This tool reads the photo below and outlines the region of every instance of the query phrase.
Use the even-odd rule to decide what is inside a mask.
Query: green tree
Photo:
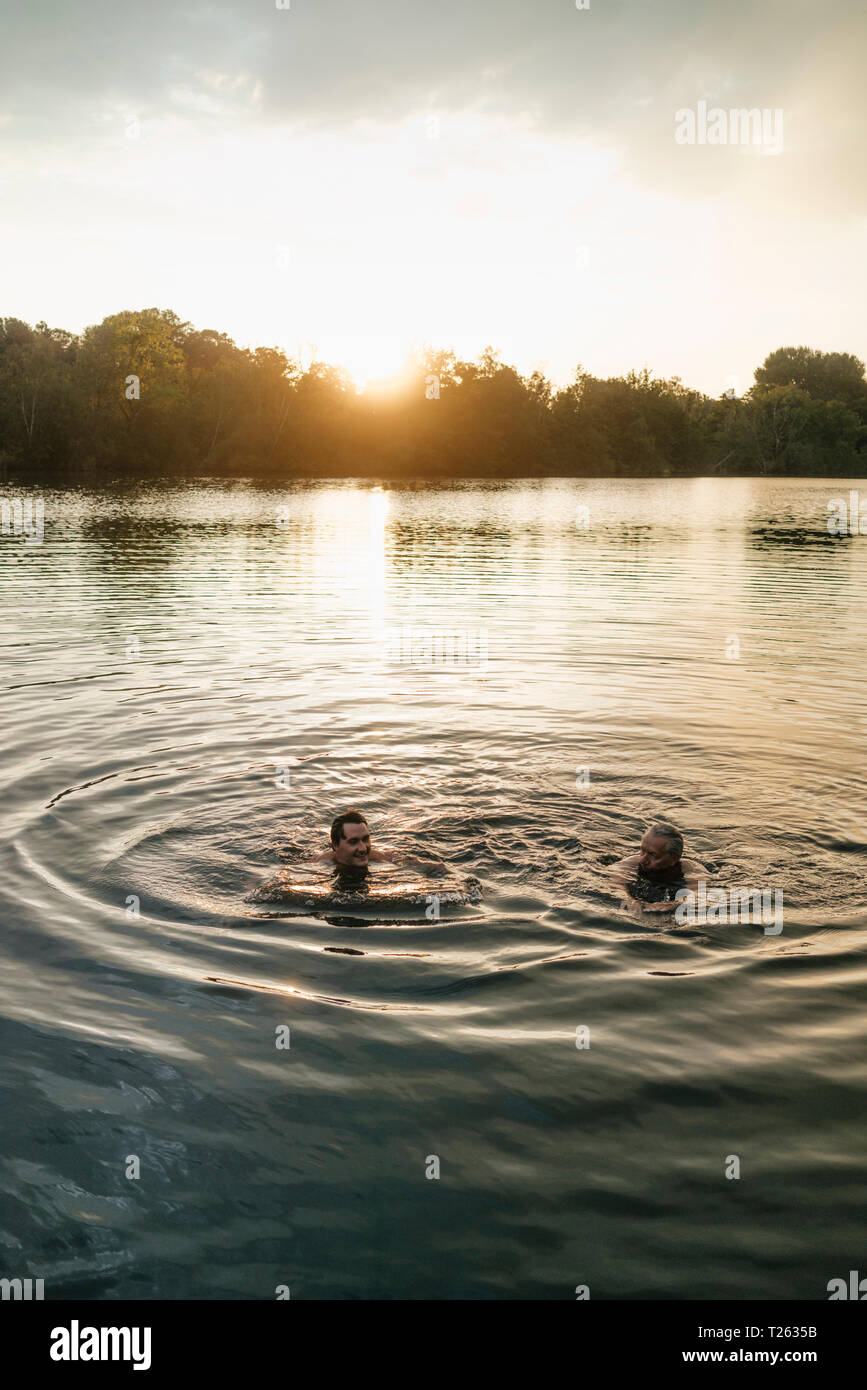
[[[183,347],[187,327],[172,311],[149,310],[120,312],[85,330],[77,360],[76,386],[81,395],[89,447],[96,462],[125,471],[164,471],[179,462],[183,452],[183,418],[188,386]]]
[[[60,462],[74,428],[75,402],[70,382],[77,346],[76,338],[63,330],[51,329],[42,321],[34,329],[17,319],[1,319],[0,327],[0,457],[6,467],[20,463],[40,470]]]
[[[840,401],[852,407],[861,408],[867,406],[867,381],[865,377],[865,364],[850,353],[826,352],[801,346],[779,348],[770,354],[755,372],[756,384],[765,388],[794,386],[815,399],[825,401]]]
[[[858,472],[860,465],[858,449],[864,430],[858,415],[839,401],[816,400],[799,387],[756,387],[742,401],[733,403],[720,436],[721,445],[742,468],[765,475],[844,475]]]

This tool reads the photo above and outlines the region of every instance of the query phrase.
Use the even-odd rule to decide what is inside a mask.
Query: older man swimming
[[[609,867],[609,872],[617,885],[625,890],[624,904],[635,916],[650,912],[672,912],[678,907],[677,890],[688,888],[696,892],[699,877],[708,878],[709,872],[700,862],[683,858],[683,837],[672,824],[659,822],[651,826],[643,837],[640,851],[617,862]]]

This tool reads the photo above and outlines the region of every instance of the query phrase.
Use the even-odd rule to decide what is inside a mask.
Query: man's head
[[[683,851],[683,837],[672,824],[662,822],[652,825],[645,834],[641,844],[639,866],[643,872],[649,874],[668,873],[679,865]]]
[[[369,863],[370,837],[368,826],[364,815],[356,810],[349,810],[336,817],[331,828],[331,841],[336,861],[341,864],[359,867],[365,866]]]

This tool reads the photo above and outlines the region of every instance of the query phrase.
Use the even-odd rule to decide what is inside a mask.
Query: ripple
[[[595,1296],[816,1297],[816,1268],[843,1269],[857,1212],[864,1082],[863,959],[867,696],[861,674],[867,550],[823,539],[827,480],[590,480],[388,490],[373,540],[363,490],[350,482],[289,489],[213,483],[46,496],[46,545],[23,558],[3,595],[8,739],[0,751],[4,1086],[15,1120],[7,1136],[3,1239],[59,1296],[268,1298],[284,1279],[302,1296],[561,1297],[587,1276]],[[443,859],[454,878],[478,877],[484,898],[428,921],[418,907],[370,912],[354,902],[290,917],[244,898],[327,843],[329,821],[349,800],[362,806],[382,847]],[[688,848],[726,886],[783,887],[787,910],[778,939],[747,923],[678,930],[623,915],[605,872],[657,818],[677,822]],[[485,671],[416,668],[387,661],[381,634],[405,625],[486,630],[489,659]],[[720,1156],[741,1149],[748,1178],[735,1195],[721,1179]],[[595,519],[585,537],[570,524],[578,497]],[[294,510],[285,535],[271,524],[288,497]],[[123,1173],[128,1153],[144,1160],[140,1185]],[[291,1026],[292,1048],[277,1052],[274,1027]],[[428,1154],[442,1159],[440,1183],[425,1179]]]

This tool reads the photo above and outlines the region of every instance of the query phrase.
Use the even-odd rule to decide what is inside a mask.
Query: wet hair
[[[667,843],[669,854],[676,859],[680,859],[683,853],[684,843],[682,835],[672,824],[665,822],[659,822],[651,825],[647,833],[664,839]]]
[[[343,836],[345,823],[353,823],[368,824],[365,815],[356,809],[349,809],[336,817],[332,824],[330,833],[332,845],[336,847]]]

